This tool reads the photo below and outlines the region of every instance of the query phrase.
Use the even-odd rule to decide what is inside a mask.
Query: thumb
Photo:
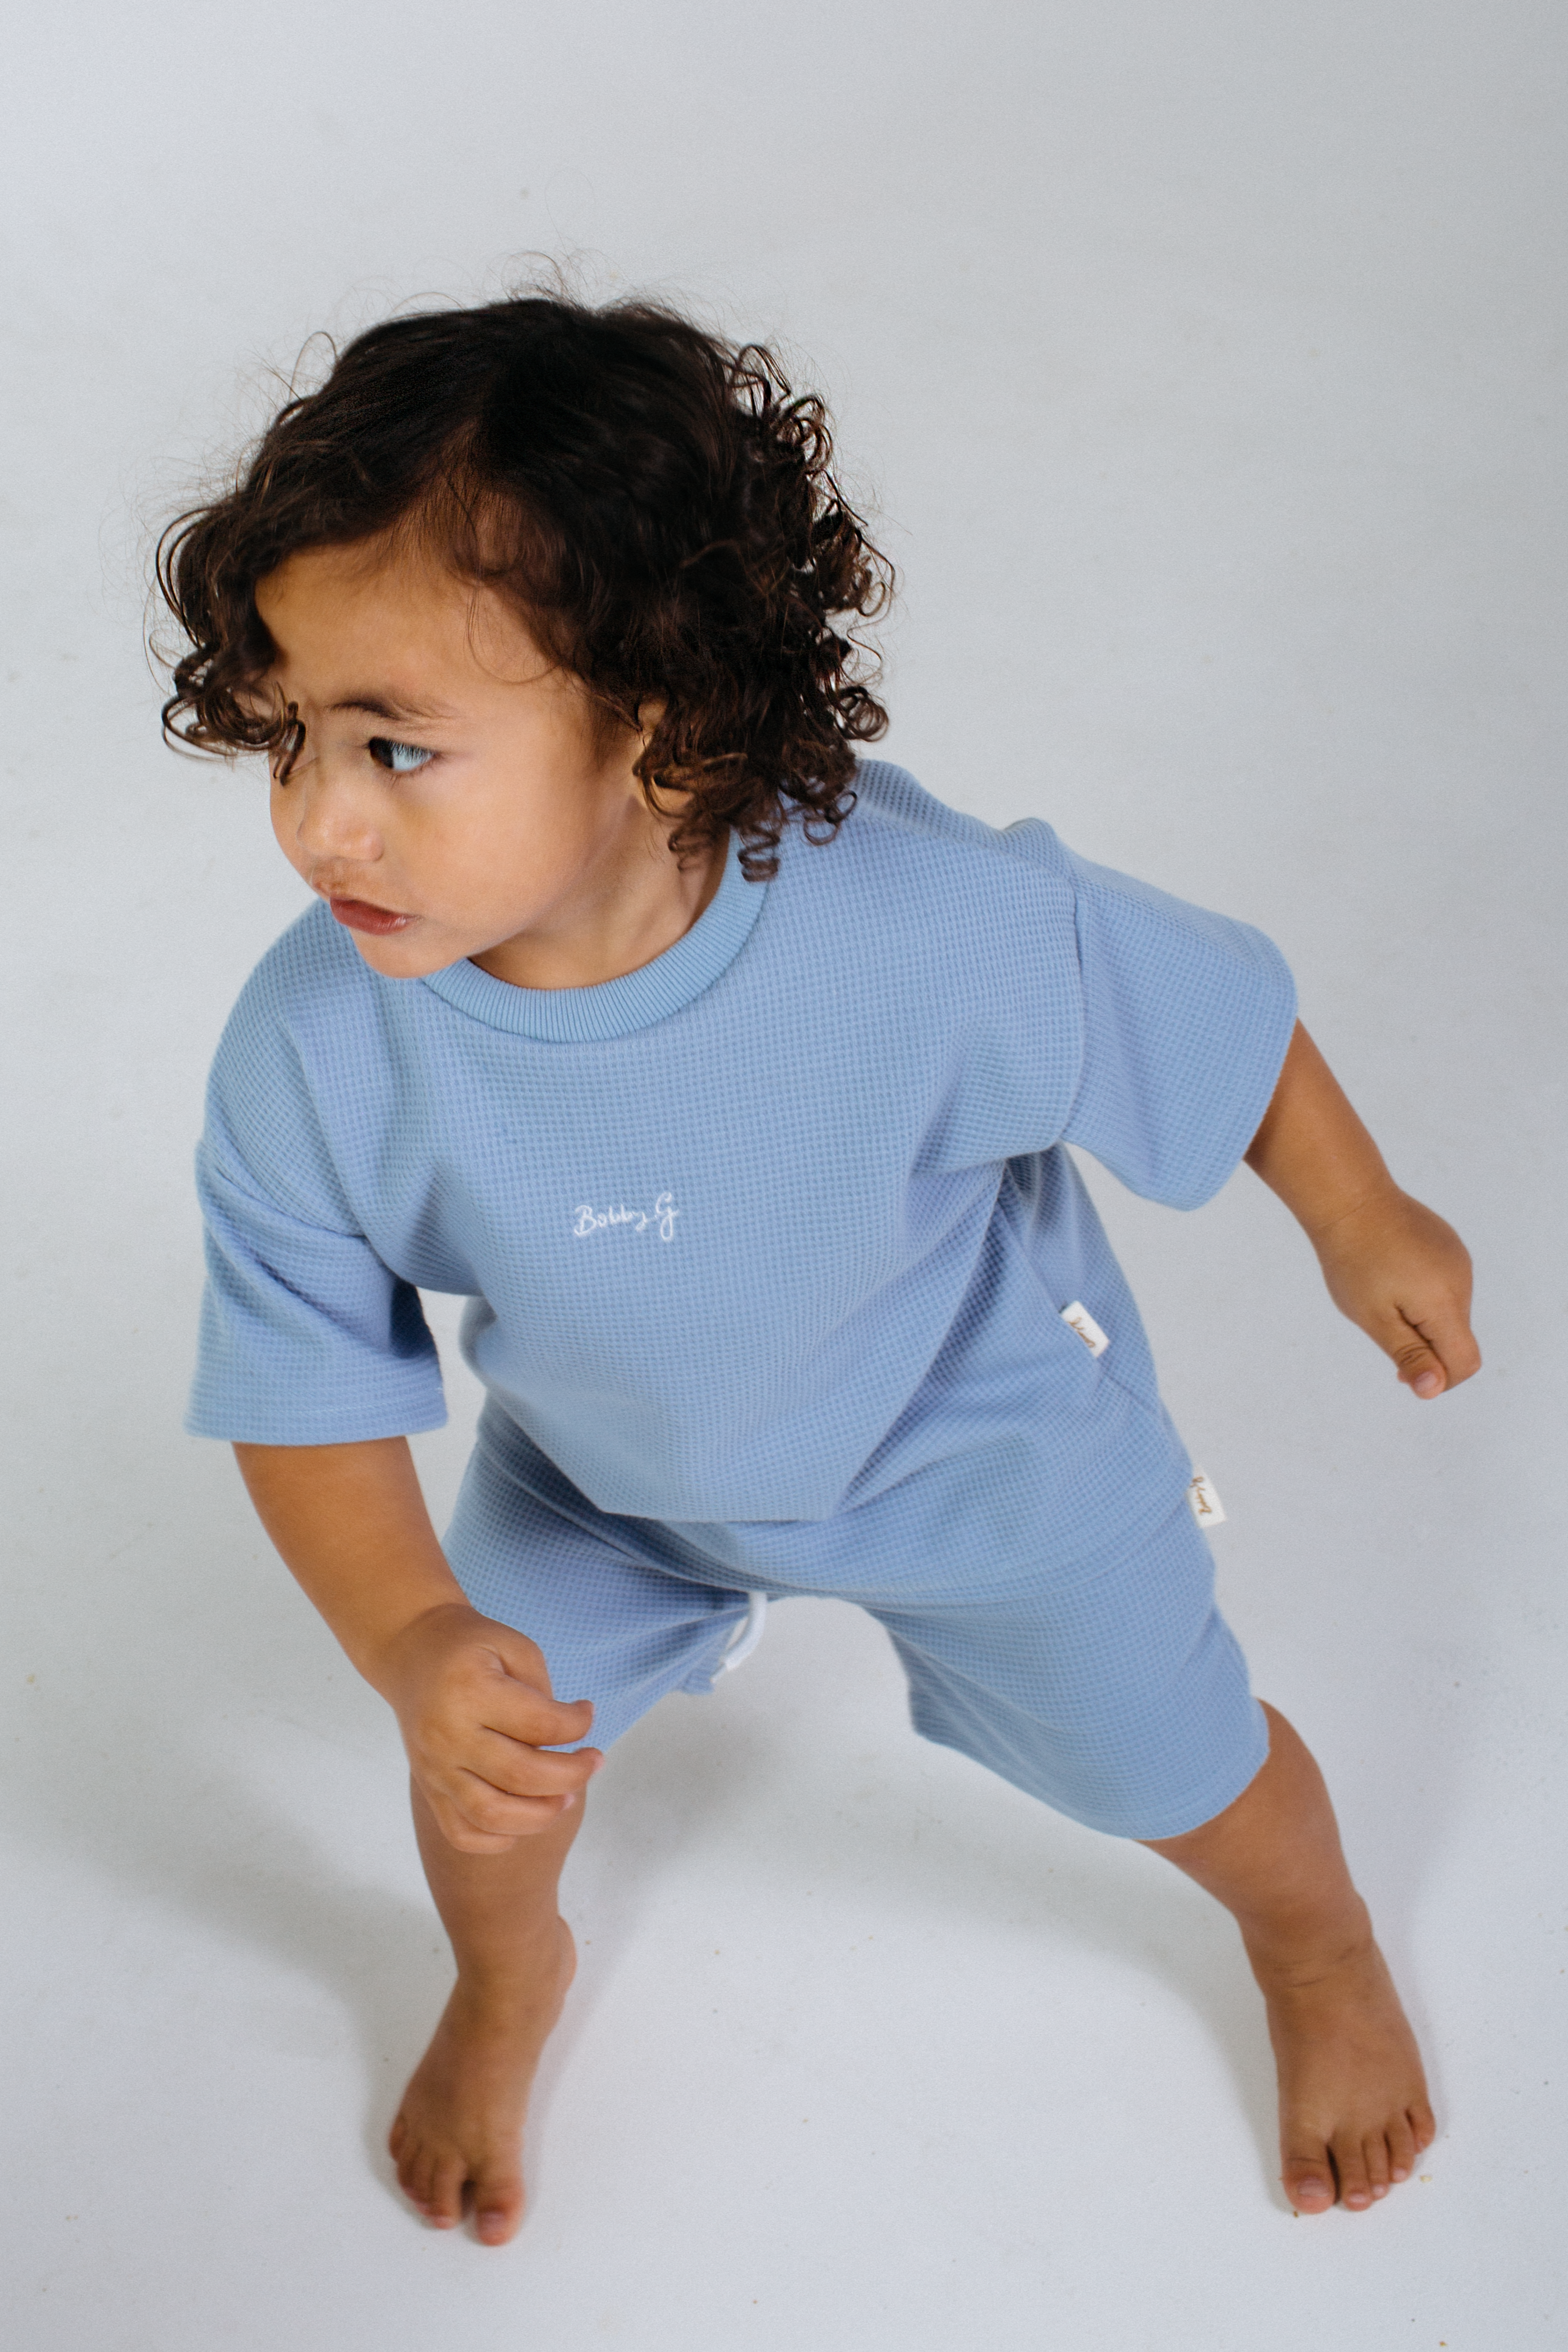
[[[551,1732],[551,1743],[570,1743],[585,1738],[594,1719],[595,1706],[590,1700],[561,1701],[555,1697],[542,1651],[531,1638],[497,1621],[489,1621],[486,1641],[509,1677],[525,1686],[535,1701],[561,1728]]]
[[[506,1674],[542,1698],[553,1702],[554,1694],[544,1655],[538,1644],[527,1635],[502,1622],[486,1618],[482,1638],[485,1647],[491,1651]]]
[[[584,1699],[571,1702],[549,1701],[550,1715],[559,1727],[552,1731],[548,1741],[538,1744],[568,1746],[585,1739],[592,1727],[595,1712],[594,1702]]]
[[[1398,1368],[1400,1381],[1425,1401],[1469,1378],[1480,1368],[1480,1353],[1466,1316],[1457,1308],[1446,1313],[1436,1313],[1419,1322],[1401,1310],[1396,1329],[1383,1342]]]
[[[1390,1351],[1398,1368],[1398,1379],[1424,1400],[1434,1398],[1443,1392],[1447,1383],[1446,1370],[1434,1349],[1417,1336],[1403,1346],[1396,1343]]]

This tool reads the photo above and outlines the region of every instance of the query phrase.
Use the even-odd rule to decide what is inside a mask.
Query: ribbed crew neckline
[[[644,967],[592,986],[552,990],[530,988],[500,981],[466,960],[424,977],[422,984],[457,1010],[494,1029],[550,1043],[576,1044],[605,1041],[654,1025],[684,1007],[711,986],[740,953],[758,918],[769,884],[747,882],[740,865],[740,839],[732,830],[719,888],[695,925]]]

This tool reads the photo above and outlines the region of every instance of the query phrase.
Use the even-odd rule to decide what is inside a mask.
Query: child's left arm
[[[1317,1252],[1330,1293],[1340,1308],[1389,1355],[1416,1395],[1429,1400],[1477,1372],[1482,1359],[1469,1326],[1472,1264],[1461,1239],[1440,1217],[1397,1188],[1373,1140],[1306,1031],[1298,1024],[1268,1111],[1245,1157],[1247,1162],[1295,1214]]]

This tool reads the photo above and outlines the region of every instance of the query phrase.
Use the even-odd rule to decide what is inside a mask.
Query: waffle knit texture
[[[440,1423],[441,1380],[418,1291],[465,1294],[463,1350],[521,1445],[595,1511],[687,1530],[741,1589],[808,1570],[814,1590],[861,1580],[868,1555],[996,1592],[1053,1562],[1091,1561],[1164,1524],[1191,1467],[1160,1401],[1142,1324],[1066,1145],[1086,1149],[1138,1193],[1184,1208],[1206,1201],[1234,1170],[1267,1108],[1295,1020],[1289,973],[1259,933],[1076,857],[1037,819],[999,831],[942,805],[897,766],[861,762],[856,811],[827,845],[786,833],[773,881],[747,884],[732,847],[719,891],[692,930],[645,970],[587,990],[510,988],[466,962],[416,982],[379,977],[320,904],[286,931],[247,983],[217,1051],[198,1164],[209,1269],[189,1427],[210,1435],[285,1445],[377,1438]],[[1058,1317],[1076,1299],[1110,1339],[1098,1360]]]
[[[920,1481],[853,1514],[858,1541],[830,1553],[803,1528],[786,1562],[745,1591],[705,1529],[598,1513],[491,1402],[485,1410],[445,1546],[453,1569],[475,1609],[526,1633],[541,1648],[556,1694],[594,1705],[588,1743],[605,1750],[668,1692],[706,1693],[760,1591],[773,1603],[822,1592],[865,1609],[888,1633],[906,1678],[912,1725],[924,1738],[956,1749],[1089,1827],[1133,1839],[1174,1837],[1212,1818],[1242,1792],[1268,1755],[1268,1724],[1250,1694],[1245,1657],[1215,1604],[1213,1556],[1182,1495],[1154,1528],[1068,1568],[1049,1558],[998,1580],[957,1526],[931,1525],[921,1507]]]

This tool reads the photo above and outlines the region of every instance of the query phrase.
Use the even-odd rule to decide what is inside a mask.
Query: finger
[[[536,1748],[479,1726],[471,1738],[463,1740],[460,1750],[464,1767],[501,1791],[519,1796],[556,1796],[581,1791],[604,1762],[602,1751],[584,1748],[565,1753]]]
[[[510,1836],[533,1833],[549,1826],[581,1801],[581,1787],[556,1791],[529,1790],[518,1793],[500,1788],[482,1773],[460,1767],[446,1777],[448,1798],[472,1826],[488,1834]]]
[[[594,1706],[588,1700],[564,1703],[540,1696],[507,1675],[497,1675],[479,1686],[479,1718],[485,1728],[535,1748],[565,1747],[584,1738],[593,1725]]]
[[[432,1800],[432,1807],[445,1839],[458,1851],[479,1854],[500,1853],[556,1826],[563,1811],[576,1807],[577,1798],[516,1798],[495,1790],[474,1775],[458,1774],[441,1798]]]
[[[492,1853],[510,1850],[519,1843],[518,1837],[486,1832],[476,1829],[458,1809],[444,1797],[426,1790],[427,1801],[442,1836],[458,1851],[474,1853]]]
[[[1442,1362],[1449,1387],[1469,1379],[1481,1369],[1482,1356],[1466,1314],[1458,1308],[1427,1316],[1408,1318]]]
[[[570,1791],[561,1795],[514,1796],[462,1768],[452,1768],[436,1776],[417,1775],[418,1785],[443,1836],[458,1850],[479,1853],[502,1852],[560,1823],[563,1815],[575,1811],[581,1804],[581,1792]]]

